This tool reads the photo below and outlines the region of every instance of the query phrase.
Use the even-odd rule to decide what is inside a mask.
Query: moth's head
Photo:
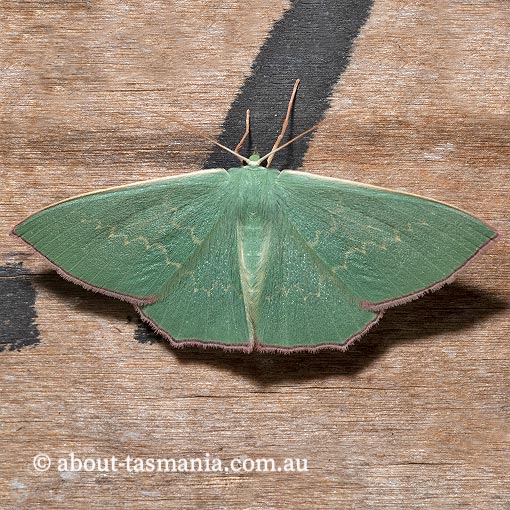
[[[256,147],[255,146],[253,154],[249,157],[247,161],[247,165],[250,166],[256,167],[260,166],[260,160],[261,158]]]

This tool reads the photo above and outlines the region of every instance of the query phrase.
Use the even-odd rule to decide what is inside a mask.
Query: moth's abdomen
[[[239,254],[244,286],[251,301],[255,300],[255,292],[267,250],[270,233],[270,225],[259,216],[253,215],[247,215],[244,220],[238,222],[238,232]]]

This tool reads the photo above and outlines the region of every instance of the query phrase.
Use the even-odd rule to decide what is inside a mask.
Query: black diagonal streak
[[[236,146],[244,130],[245,113],[247,108],[251,109],[252,124],[251,147],[255,144],[261,153],[269,151],[278,135],[286,110],[288,101],[295,79],[299,78],[301,83],[289,131],[286,140],[319,122],[328,107],[331,93],[341,74],[347,67],[353,43],[361,28],[368,18],[373,0],[295,0],[293,5],[275,25],[261,49],[252,67],[252,72],[233,103],[225,120],[219,141],[232,148]],[[271,166],[277,168],[296,168],[300,166],[308,146],[307,137],[276,154]],[[214,150],[203,168],[227,168],[240,165],[237,159],[221,150]],[[140,325],[135,336],[138,341],[152,343],[156,337],[145,325]],[[250,155],[250,149],[245,148],[244,153]]]
[[[301,82],[287,139],[292,135],[296,135],[320,121],[329,105],[329,97],[342,72],[346,69],[354,41],[369,16],[372,0],[296,0],[293,5],[275,25],[252,66],[252,72],[232,105],[223,125],[223,132],[218,141],[232,148],[236,145],[244,129],[245,110],[250,107],[252,119],[252,132],[251,143],[257,146],[261,154],[270,150],[279,132],[294,81],[298,77]],[[272,166],[276,168],[296,168],[300,166],[309,144],[306,138],[275,155]],[[213,152],[208,159],[205,168],[238,166],[236,158],[218,149]]]

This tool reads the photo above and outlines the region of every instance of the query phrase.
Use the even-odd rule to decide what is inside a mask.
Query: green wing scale
[[[300,172],[275,170],[250,165],[241,168],[209,170],[104,190],[69,199],[39,211],[13,228],[13,234],[34,247],[66,277],[84,287],[134,303],[142,318],[176,346],[197,345],[249,351],[312,351],[322,348],[344,349],[377,323],[385,308],[413,299],[450,281],[462,267],[498,236],[495,231],[485,223],[454,207],[413,195],[337,179],[323,178]]]

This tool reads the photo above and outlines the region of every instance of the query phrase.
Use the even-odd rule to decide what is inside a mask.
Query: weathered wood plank
[[[465,271],[456,283],[422,299],[387,312],[380,325],[349,352],[288,356],[227,354],[215,351],[172,350],[162,342],[143,343],[131,306],[83,290],[56,277],[42,260],[5,235],[10,226],[27,214],[54,201],[97,188],[199,169],[211,155],[210,147],[195,136],[146,111],[159,109],[216,136],[272,27],[291,4],[259,0],[249,3],[227,2],[13,2],[2,3],[3,30],[0,34],[0,167],[2,171],[0,293],[5,346],[1,359],[0,498],[5,508],[106,508],[116,504],[124,508],[387,508],[504,510],[510,505],[509,348],[509,225],[508,158],[510,154],[510,72],[508,66],[510,14],[499,2],[422,2],[376,1],[353,50],[351,61],[334,91],[327,111],[302,164],[307,171],[362,181],[424,195],[459,206],[494,224],[504,236],[499,243]],[[207,452],[228,461],[235,456],[308,458],[308,473],[193,473],[59,473],[54,466],[42,474],[32,468],[33,455],[46,452],[54,461],[72,451],[79,457],[201,457]],[[15,330],[40,341],[22,349],[13,341]],[[329,2],[317,0],[311,8],[326,9]],[[37,316],[18,311],[29,310],[33,299]],[[283,111],[275,111],[275,133]],[[267,104],[282,102],[268,93]],[[279,89],[279,75],[269,77]]]

